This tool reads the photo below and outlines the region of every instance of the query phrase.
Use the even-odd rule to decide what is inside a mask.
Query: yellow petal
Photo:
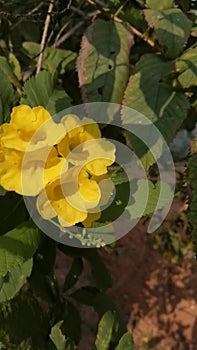
[[[85,180],[87,181],[83,181],[79,183],[79,189],[80,193],[85,200],[88,201],[99,201],[101,196],[100,191],[98,184],[94,181],[90,179]]]
[[[39,106],[32,108],[26,105],[19,105],[21,106],[14,107],[12,111],[11,116],[10,124],[16,126],[19,131],[24,132],[32,134],[31,135],[47,120],[51,117],[48,111],[41,106]]]
[[[88,213],[87,218],[82,222],[84,227],[89,228],[87,227],[91,227],[93,222],[97,221],[101,216],[101,212],[98,212],[94,213]]]
[[[74,149],[67,157],[67,161],[75,165],[81,165],[86,167],[87,171],[91,173],[91,175],[100,176],[107,173],[107,166],[112,165],[115,160],[115,146],[111,142],[104,139],[93,139],[85,142]]]
[[[74,225],[85,220],[87,216],[87,212],[78,210],[70,205],[66,200],[67,199],[60,199],[62,200],[52,202],[52,205],[54,209],[58,215],[58,219],[62,226],[69,226]]]
[[[17,149],[15,150],[30,152],[43,147],[52,146],[60,141],[64,136],[64,130],[63,125],[54,123],[50,115],[44,108],[40,106],[32,108],[28,106],[24,105],[20,105],[19,107],[14,107],[11,115],[11,119],[9,124],[7,123],[2,125],[0,131],[0,135],[1,141],[4,147]]]
[[[23,157],[23,154],[24,153],[9,149],[2,149],[1,147],[0,152],[0,185],[5,189],[8,191],[14,191],[18,193],[18,194],[22,194],[21,173],[21,169]]]
[[[101,134],[98,126],[94,121],[94,120],[84,117],[81,121],[77,116],[73,115],[67,115],[62,118],[61,122],[64,126],[67,134],[69,146],[70,151],[79,145],[91,139],[100,138]]]

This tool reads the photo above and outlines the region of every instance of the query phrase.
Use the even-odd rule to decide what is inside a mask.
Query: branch
[[[99,0],[87,0],[90,4],[97,8],[99,8],[102,13],[109,18],[119,23],[122,23],[125,22],[118,17],[117,16],[110,13],[109,8],[105,7],[107,6]],[[127,24],[127,28],[134,34],[144,41],[148,43],[151,47],[155,47],[155,43],[150,39],[148,38],[142,33],[137,29],[128,23]]]
[[[40,46],[40,52],[37,64],[37,68],[36,73],[37,75],[40,71],[42,66],[43,57],[44,53],[44,49],[47,36],[47,34],[51,18],[51,14],[53,9],[54,4],[54,0],[51,0],[49,6],[48,11],[45,22]]]

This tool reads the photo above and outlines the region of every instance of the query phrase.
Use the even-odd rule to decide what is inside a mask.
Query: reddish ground
[[[136,345],[136,349],[141,350],[149,349],[162,350],[197,350],[197,263],[191,251],[180,264],[173,264],[153,249],[152,236],[146,234],[146,225],[141,221],[129,234],[122,239],[118,241],[116,247],[113,252],[109,254],[103,250],[101,252],[102,257],[111,273],[114,282],[113,287],[108,292],[115,300],[128,320],[128,329],[132,331]],[[95,312],[89,307],[82,307],[81,312],[83,320],[83,337],[78,350],[90,350],[93,342],[97,319]],[[68,262],[67,258],[62,256],[58,258],[57,265],[60,281],[65,273],[62,263],[64,259]],[[179,210],[180,204],[175,203],[175,211],[172,211],[168,219],[173,220]],[[88,278],[89,272],[87,268],[83,277],[83,281]]]

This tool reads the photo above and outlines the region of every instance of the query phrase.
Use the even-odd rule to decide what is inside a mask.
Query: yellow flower
[[[61,123],[63,126],[65,130],[65,136],[58,145],[58,150],[61,155],[65,157],[75,148],[81,144],[89,140],[100,138],[101,138],[101,133],[97,124],[91,119],[84,117],[81,121],[77,116],[69,114],[71,115],[67,115],[61,119]]]
[[[52,146],[64,136],[64,129],[62,125],[54,123],[48,112],[43,107],[39,106],[34,108],[25,105],[21,105],[13,108],[11,115],[10,123],[6,123],[0,126],[0,154],[1,152],[0,164],[1,168],[0,173],[0,185],[9,191],[14,191],[22,195],[34,196],[38,194],[48,182],[53,181],[55,177],[59,175],[64,164],[64,170],[68,169],[64,159],[59,157],[58,150]]]
[[[91,226],[92,222],[100,218],[100,205],[104,204],[108,201],[112,191],[112,186],[105,182],[105,187],[102,180],[107,180],[107,167],[115,161],[115,148],[112,143],[101,138],[101,134],[97,124],[93,120],[86,118],[80,119],[74,115],[69,115],[62,118],[61,123],[65,129],[65,136],[57,146],[59,154],[65,157],[67,162],[73,165],[61,176],[50,183],[46,187],[39,195],[37,201],[37,208],[43,218],[50,219],[58,217],[59,223],[63,226],[70,226],[82,222],[86,228]],[[102,193],[103,189],[105,193]]]
[[[86,221],[87,224],[92,222],[93,218],[99,218],[100,216],[99,202],[101,198],[101,193],[98,178],[97,181],[92,179],[84,167],[81,171],[79,167],[71,167],[62,177],[62,179],[58,178],[48,184],[45,188],[39,195],[37,201],[37,207],[42,217],[46,219],[57,217],[62,226],[70,226],[80,222]],[[91,213],[91,209],[95,210],[96,207],[97,213]]]
[[[102,138],[98,125],[92,120],[86,117],[81,120],[76,116],[71,114],[63,117],[59,123],[55,123],[48,112],[41,106],[31,108],[25,105],[12,108],[10,123],[6,123],[0,126],[0,183],[6,190],[13,191],[28,196],[34,196],[38,195],[37,202],[37,208],[41,215],[45,219],[51,219],[57,217],[62,226],[70,226],[81,222],[86,227],[91,226],[92,222],[99,219],[100,216],[101,206],[107,202],[112,192],[112,188],[111,184],[107,179],[108,166],[112,164],[115,160],[115,148],[112,143]]]
[[[28,152],[32,151],[48,146],[48,147],[52,146],[60,141],[64,134],[64,129],[62,125],[54,123],[49,113],[41,106],[36,107],[32,108],[26,105],[21,105],[13,108],[11,115],[10,123],[6,123],[1,125],[0,130],[0,137],[2,146],[24,152],[26,151]]]

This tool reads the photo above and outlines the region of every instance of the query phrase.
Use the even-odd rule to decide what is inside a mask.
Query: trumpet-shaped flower
[[[54,123],[48,112],[43,107],[39,106],[34,108],[25,105],[21,105],[17,107],[14,107],[11,116],[10,123],[6,123],[0,126],[0,151],[1,155],[0,162],[1,167],[0,172],[0,183],[5,189],[9,191],[11,190],[24,195],[34,196],[38,194],[48,182],[52,181],[60,172],[64,163],[64,169],[66,169],[65,160],[59,157],[58,151],[53,145],[63,137],[64,130],[62,126]]]
[[[80,222],[84,224],[87,227],[91,226],[92,221],[98,220],[100,216],[100,208],[102,193],[100,184],[108,176],[91,177],[86,168],[76,167],[72,167],[60,178],[56,179],[47,185],[44,190],[40,193],[37,199],[37,208],[43,218],[50,219],[57,217],[62,226],[70,226]],[[102,205],[107,202],[111,194],[112,188],[109,186],[105,186],[105,200],[102,199]]]
[[[100,207],[107,202],[112,192],[112,186],[107,181],[107,167],[115,161],[115,148],[112,143],[102,138],[98,125],[92,120],[84,117],[81,121],[77,116],[71,114],[63,117],[59,123],[55,123],[48,112],[41,106],[31,108],[25,105],[12,108],[10,123],[6,123],[0,126],[0,183],[7,191],[15,191],[20,194],[28,196],[34,196],[38,195],[37,202],[37,208],[43,218],[50,219],[57,217],[62,226],[70,226],[80,222],[86,227],[91,226],[92,222],[99,219],[100,215]]]

